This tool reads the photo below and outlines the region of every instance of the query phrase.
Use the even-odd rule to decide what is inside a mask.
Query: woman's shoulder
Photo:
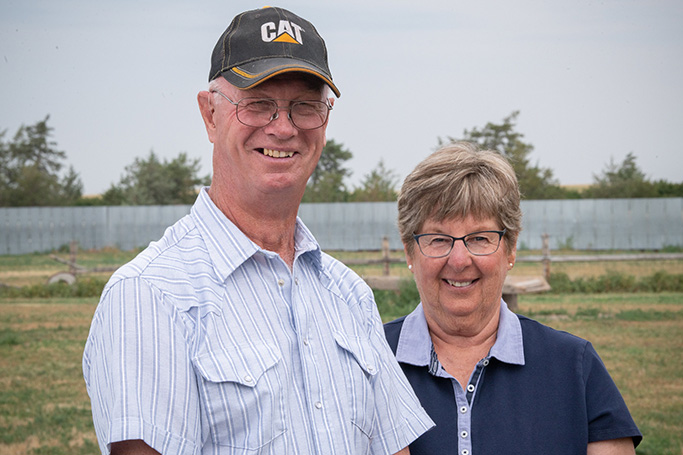
[[[518,314],[517,316],[521,325],[524,343],[527,347],[531,343],[534,345],[547,347],[554,346],[560,346],[566,348],[571,348],[583,350],[589,342],[584,339],[566,331],[558,330],[528,317]]]

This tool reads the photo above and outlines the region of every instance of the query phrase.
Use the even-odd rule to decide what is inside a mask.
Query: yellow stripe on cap
[[[332,81],[320,73],[310,69],[298,67],[284,67],[284,68],[276,71],[271,74],[265,79],[261,79],[246,87],[246,88],[250,88],[275,76],[289,72],[301,72],[311,74],[323,80],[333,91],[338,98],[340,93]],[[254,79],[259,77],[264,73],[252,74],[248,73],[236,67],[234,67],[229,70],[246,79]]]

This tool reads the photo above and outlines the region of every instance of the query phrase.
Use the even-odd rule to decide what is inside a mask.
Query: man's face
[[[217,187],[234,191],[247,191],[265,196],[272,194],[293,191],[301,196],[309,178],[316,166],[326,141],[325,135],[327,122],[321,127],[313,130],[301,130],[295,127],[288,118],[286,109],[279,110],[277,118],[264,127],[250,127],[239,122],[236,115],[236,107],[217,93],[201,92],[199,98],[210,141],[214,144],[213,177]],[[315,100],[324,101],[324,91],[314,87],[302,77],[290,76],[283,78],[274,78],[248,90],[239,90],[221,78],[219,90],[234,102],[247,97],[275,99],[280,107],[288,107],[291,101]]]

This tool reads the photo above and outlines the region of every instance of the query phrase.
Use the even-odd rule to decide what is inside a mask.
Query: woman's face
[[[408,262],[414,275],[428,324],[432,330],[437,327],[448,333],[467,335],[464,331],[471,335],[478,333],[493,317],[497,317],[505,278],[515,260],[517,246],[513,246],[508,250],[504,236],[496,253],[484,256],[477,256],[470,253],[461,240],[456,241],[450,254],[441,258],[432,258],[424,256],[416,244],[411,255],[406,251]],[[447,234],[454,237],[462,237],[474,232],[489,230],[503,230],[501,226],[493,219],[476,219],[469,216],[463,219],[457,219],[441,222],[427,220],[417,234],[432,233]]]

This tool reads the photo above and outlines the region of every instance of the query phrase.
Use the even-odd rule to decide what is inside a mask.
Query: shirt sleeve
[[[398,363],[386,340],[380,315],[373,299],[366,303],[368,315],[369,333],[370,340],[377,352],[381,371],[376,388],[376,410],[377,434],[372,443],[372,454],[378,454],[395,453],[407,446],[425,432],[436,425],[423,408]]]
[[[622,396],[603,363],[592,345],[588,341],[584,354],[584,378],[586,385],[586,406],[588,417],[588,436],[589,442],[593,442],[628,437],[632,437],[636,447],[642,440],[642,436],[635,423]]]
[[[91,400],[94,425],[102,453],[109,453],[110,443],[125,440],[140,439],[164,455],[199,454],[202,437],[198,393],[183,326],[171,306],[164,306],[162,294],[138,277],[118,281],[106,289],[97,308],[86,344],[83,359],[84,378]]]

